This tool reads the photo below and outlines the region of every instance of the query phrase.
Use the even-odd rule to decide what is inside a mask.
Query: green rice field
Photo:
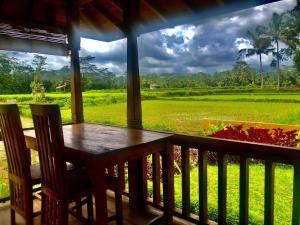
[[[231,120],[270,123],[293,125],[300,125],[300,91],[284,91],[280,92],[255,90],[241,91],[239,94],[237,90],[232,91],[228,90],[185,90],[176,89],[166,90],[142,91],[142,103],[143,125],[145,129],[165,131],[197,135],[205,135],[212,131],[203,130],[201,123],[203,119],[222,120]],[[122,90],[111,90],[107,91],[92,91],[83,93],[85,121],[115,125],[126,126],[126,92]],[[280,165],[276,168],[275,189],[275,224],[291,224],[293,169],[289,166]],[[264,194],[264,164],[251,164],[250,169],[250,203],[249,220],[250,224],[263,224],[264,206],[263,198]],[[239,164],[229,164],[228,169],[228,212],[228,224],[238,224],[239,194]],[[217,219],[217,166],[209,165],[208,169],[209,219]],[[0,95],[0,102],[5,102],[9,99],[16,99],[20,108],[23,126],[28,127],[32,126],[28,105],[32,100],[32,95]],[[48,102],[60,105],[63,121],[67,122],[71,121],[70,102],[70,94],[50,93],[46,95]],[[191,201],[192,209],[196,214],[198,211],[197,203],[198,189],[198,171],[194,167],[191,171]],[[2,171],[6,171],[3,147],[0,147],[0,197],[8,194],[7,178]],[[175,175],[175,192],[176,206],[181,207],[181,175]]]

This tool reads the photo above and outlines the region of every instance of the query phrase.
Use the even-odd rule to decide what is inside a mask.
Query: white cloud
[[[251,44],[250,40],[243,38],[236,38],[235,41],[235,45],[238,50],[252,48],[253,46]]]
[[[259,11],[263,11],[265,7],[265,5],[261,5],[253,8],[255,9],[253,10]]]
[[[95,52],[105,52],[109,51],[110,47],[111,44],[106,42],[98,41],[95,40],[82,38],[81,41],[81,48],[85,49],[87,51],[92,53]]]

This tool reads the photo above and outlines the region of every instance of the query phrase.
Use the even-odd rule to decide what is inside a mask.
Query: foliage
[[[265,37],[260,35],[258,31],[253,32],[249,31],[247,33],[250,38],[251,38],[253,48],[246,48],[239,50],[239,58],[244,55],[247,57],[254,56],[252,55],[257,55],[259,56],[260,68],[259,70],[261,79],[261,88],[263,88],[264,82],[263,72],[262,59],[262,55],[264,54],[268,54],[269,52],[273,52],[274,48],[270,48],[271,42],[271,38],[269,37]],[[255,82],[253,78],[253,85],[254,83]]]
[[[282,49],[279,48],[279,43],[280,41],[285,43],[289,42],[286,34],[287,32],[287,25],[290,21],[288,20],[287,13],[278,14],[277,12],[274,12],[271,20],[268,24],[267,26],[258,26],[257,29],[258,33],[267,37],[271,38],[271,39],[275,44],[276,52],[274,52],[275,59],[277,71],[277,90],[279,90],[282,81],[281,80],[280,61],[282,61],[285,59],[284,54],[286,51]]]
[[[257,128],[251,127],[247,129],[243,129],[242,125],[238,125],[240,126],[228,126],[224,129],[217,132],[209,136],[219,138],[232,139],[242,141],[254,142],[259,143],[271,144],[290,147],[296,147],[298,144],[297,134],[298,130],[285,131],[281,128],[277,128],[272,130],[263,128]]]
[[[10,94],[29,93],[38,91],[42,84],[47,93],[57,91],[56,87],[61,86],[65,87],[63,91],[70,91],[70,68],[66,66],[56,70],[46,67],[46,60],[44,56],[35,55],[34,65],[27,62],[22,62],[6,55],[0,55],[0,77],[1,81],[0,88],[0,94]],[[145,89],[149,88],[150,84],[158,84],[162,89],[179,88],[214,88],[204,92],[216,93],[218,88],[222,88],[222,93],[226,92],[225,88],[231,89],[230,92],[235,88],[240,93],[242,89],[250,89],[260,85],[260,75],[246,63],[242,61],[237,61],[231,70],[224,71],[211,74],[202,73],[178,75],[174,74],[151,74],[141,75],[141,87]],[[93,56],[86,58],[82,58],[82,87],[84,91],[104,89],[122,89],[126,88],[126,76],[117,76],[106,68],[98,67],[93,61]],[[282,82],[284,86],[289,87],[300,86],[300,81],[299,74],[295,73],[293,69],[288,68],[282,71]],[[276,83],[276,73],[272,71],[264,74],[265,86],[274,86]],[[194,95],[194,90],[181,91],[185,95]],[[177,94],[173,90],[167,94]],[[151,99],[151,95],[142,97]],[[199,90],[195,90],[198,93],[203,91]]]
[[[36,54],[34,55],[33,64],[35,67],[33,80],[30,85],[30,86],[32,90],[32,94],[35,100],[37,100],[37,94],[40,93],[42,98],[43,97],[45,97],[41,95],[44,93],[44,87],[41,78],[42,71],[44,70],[46,65],[46,61],[47,57],[44,57],[40,55]]]

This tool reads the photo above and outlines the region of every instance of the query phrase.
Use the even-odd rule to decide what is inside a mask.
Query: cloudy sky
[[[188,24],[141,35],[138,40],[140,64],[140,70],[141,74],[155,73],[159,74],[164,73],[170,73],[183,74],[201,72],[207,72],[211,73],[230,69],[236,60],[239,49],[251,47],[251,43],[246,34],[247,30],[251,30],[257,25],[262,25],[267,24],[271,17],[273,12],[281,13],[291,9],[295,6],[297,0],[286,0],[229,14],[204,21],[200,20],[192,24]],[[81,40],[81,56],[91,55],[95,57],[95,63],[102,67],[107,67],[116,74],[121,75],[126,73],[126,41],[125,39],[108,43],[85,39]],[[68,59],[64,57],[47,56],[47,62],[49,67],[54,68],[59,68],[68,63]],[[22,60],[29,61],[32,59],[32,54],[20,53],[14,55]],[[250,64],[254,67],[258,67],[258,56],[253,56],[245,59]],[[267,70],[273,56],[263,56],[263,62]],[[290,66],[290,61],[283,63]]]

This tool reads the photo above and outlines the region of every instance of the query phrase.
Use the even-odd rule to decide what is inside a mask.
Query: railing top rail
[[[258,159],[266,160],[270,160],[276,162],[290,164],[300,164],[300,149],[295,148],[291,147],[278,146],[274,145],[249,142],[210,137],[196,136],[183,135],[181,134],[177,134],[170,138],[172,144],[176,145],[185,146],[191,148],[195,148],[201,150],[211,151],[215,152],[219,152],[230,155],[241,156]]]

